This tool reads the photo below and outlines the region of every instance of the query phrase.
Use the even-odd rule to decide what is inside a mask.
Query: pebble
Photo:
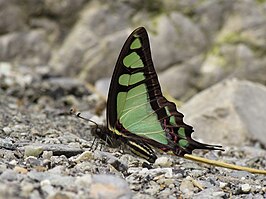
[[[228,184],[229,183],[219,182],[219,186],[221,189],[225,188]]]
[[[46,179],[44,181],[43,179],[40,183],[41,188],[43,192],[48,194],[51,195],[55,193],[55,189],[52,185],[50,181],[51,180]]]
[[[158,194],[158,198],[169,198],[169,196],[173,195],[173,193],[170,188],[165,188],[165,189],[159,192]]]
[[[29,198],[29,194],[30,196],[31,194],[32,193],[34,189],[34,185],[31,183],[23,181],[21,184],[21,190],[24,197]]]
[[[90,187],[90,186],[92,182],[92,176],[88,174],[86,174],[82,176],[78,176],[75,181],[75,185],[79,187],[81,187],[85,189],[89,187]]]
[[[25,174],[29,171],[27,169],[17,166],[15,166],[14,168],[14,172],[15,171],[18,173]]]
[[[9,181],[13,181],[17,180],[17,176],[18,178],[17,173],[17,172],[13,170],[9,169],[5,170],[0,176],[0,179]]]
[[[180,191],[184,194],[192,195],[192,194],[194,191],[194,187],[193,183],[189,180],[187,179],[183,179],[179,188],[180,188]]]
[[[37,157],[43,152],[43,148],[40,146],[25,146],[24,156],[27,157],[32,156]]]
[[[124,199],[129,199],[133,196],[126,182],[122,179],[118,177],[111,175],[93,175],[92,178],[92,183],[90,189],[90,197],[92,198],[111,199],[116,199],[120,197]]]
[[[160,192],[161,188],[161,186],[155,182],[154,181],[150,181],[149,184],[149,186],[143,191],[146,193],[153,196]]]
[[[41,166],[42,162],[41,160],[33,156],[29,156],[25,158],[25,161],[26,165],[33,167],[37,166]]]
[[[12,160],[8,163],[11,165],[17,165],[18,161],[17,163],[17,160]]]
[[[222,197],[226,194],[222,191],[215,191],[217,192],[213,192],[212,195],[213,197],[218,198],[219,197],[220,198],[224,198]]]
[[[89,160],[93,159],[94,155],[93,157],[93,152],[91,151],[86,151],[82,153],[83,154],[78,155],[78,157],[74,159],[73,160],[73,161],[78,162]]]
[[[251,186],[248,184],[242,184],[241,187],[242,192],[245,193],[249,193],[251,189]]]
[[[172,165],[172,161],[170,160],[171,159],[165,156],[160,156],[162,157],[157,158],[154,164],[154,165],[164,167],[170,167]]]
[[[58,191],[55,193],[53,192],[49,194],[50,195],[46,198],[49,199],[70,199],[77,198],[77,195],[75,193],[67,191]]]
[[[51,151],[43,151],[42,157],[45,159],[50,160],[53,155],[53,152]]]
[[[13,130],[9,127],[4,127],[3,130],[8,136],[12,131]]]

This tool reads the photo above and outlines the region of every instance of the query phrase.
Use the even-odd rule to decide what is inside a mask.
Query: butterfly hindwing
[[[216,146],[208,145],[197,142],[190,137],[193,131],[192,127],[183,122],[183,114],[177,111],[175,104],[167,100],[162,94],[158,79],[152,60],[148,36],[145,28],[141,27],[131,33],[124,45],[121,51],[116,64],[112,78],[109,91],[107,105],[107,120],[109,130],[121,137],[126,142],[130,143],[139,148],[133,149],[143,154],[147,152],[152,156],[154,155],[153,151],[149,150],[151,146],[167,152],[170,151],[177,155],[182,156],[187,153],[192,153],[192,149],[217,149]],[[149,157],[145,159],[151,159]]]

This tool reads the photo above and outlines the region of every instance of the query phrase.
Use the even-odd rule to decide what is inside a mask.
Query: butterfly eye
[[[102,132],[101,128],[96,128],[96,133],[101,133]]]

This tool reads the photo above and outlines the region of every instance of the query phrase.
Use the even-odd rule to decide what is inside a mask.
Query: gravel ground
[[[32,198],[36,199],[43,198],[55,199],[80,198],[118,198],[122,199],[131,198],[234,198],[266,198],[266,176],[251,174],[247,172],[230,170],[197,163],[173,156],[161,154],[154,165],[148,165],[139,158],[127,153],[127,149],[113,149],[103,145],[91,145],[94,139],[90,132],[90,127],[88,122],[69,114],[70,108],[75,107],[79,110],[89,110],[92,114],[102,109],[99,105],[103,103],[100,98],[79,82],[73,79],[61,77],[52,77],[41,71],[30,72],[23,68],[17,71],[8,70],[0,74],[0,182],[0,198]],[[225,146],[226,152],[216,152],[196,151],[195,155],[212,159],[217,159],[239,165],[262,169],[266,169],[266,151],[258,144],[238,148]],[[104,116],[100,115],[97,120],[103,120]]]

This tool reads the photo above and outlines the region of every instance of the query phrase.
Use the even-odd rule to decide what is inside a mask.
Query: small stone
[[[25,161],[27,165],[34,166],[40,166],[42,162],[41,161],[41,160],[33,156],[28,156],[30,157],[25,158]]]
[[[189,180],[187,179],[183,179],[185,180],[182,180],[180,187],[180,191],[184,193],[185,194],[189,194],[189,195],[193,193],[194,187],[193,183]]]
[[[172,163],[168,157],[164,156],[157,158],[154,164],[155,165],[157,165],[163,167],[169,167],[173,164]]]
[[[76,162],[79,162],[93,159],[93,155],[92,151],[86,151],[84,152],[77,157],[77,158],[72,161]]]
[[[174,184],[174,180],[172,179],[165,179],[164,183],[166,186],[170,186],[170,185]]]
[[[158,195],[160,199],[161,198],[169,198],[169,196],[173,194],[171,190],[169,189],[171,188],[165,188],[164,190],[160,191]]]
[[[251,189],[251,186],[248,184],[242,184],[241,187],[241,191],[242,189],[243,193],[249,193]]]
[[[219,187],[222,189],[226,187],[227,185],[227,183],[221,182],[219,182]]]
[[[190,175],[194,177],[195,178],[197,178],[203,175],[204,175],[204,170],[201,170],[196,169],[192,170]]]
[[[43,192],[49,193],[49,195],[53,194],[55,191],[54,187],[52,186],[50,180],[46,179],[44,180],[43,180],[40,182],[41,188]]]
[[[9,127],[4,127],[3,130],[5,133],[9,135],[12,131],[13,130]]]
[[[40,146],[26,146],[25,148],[24,155],[27,157],[32,156],[37,157],[43,152],[43,148]]]
[[[42,186],[52,185],[51,184],[51,182],[47,179],[43,180],[40,182],[41,187]]]
[[[43,151],[42,157],[45,159],[50,160],[53,155],[53,152],[51,151]]]
[[[224,198],[222,197],[226,194],[225,193],[221,191],[216,191],[218,192],[213,192],[212,195],[213,197],[218,198]]]
[[[27,133],[26,134],[28,127],[26,125],[22,124],[18,124],[14,126],[13,129],[14,131],[21,132],[21,134],[26,135]]]
[[[4,165],[0,164],[0,173],[2,173],[7,169],[7,165]]]
[[[161,188],[161,186],[155,182],[154,181],[150,181],[149,184],[150,184],[148,188],[144,190],[145,192],[146,193],[150,195],[155,195],[160,192]]]
[[[29,195],[33,192],[34,188],[34,185],[31,183],[24,181],[22,181],[20,185],[22,195],[26,198],[30,198]]]
[[[172,168],[167,168],[166,172],[165,173],[165,177],[168,178],[172,178],[173,177],[173,173]]]
[[[16,160],[12,160],[8,163],[11,165],[17,165],[17,161]]]
[[[132,197],[131,194],[131,192],[126,182],[121,178],[115,177],[117,176],[107,175],[94,175],[92,178],[92,184],[90,188],[90,198],[95,198],[110,199],[123,198],[128,199]]]
[[[18,173],[25,174],[29,171],[27,169],[23,168],[24,167],[15,166],[13,170],[17,172]]]
[[[0,179],[11,181],[13,181],[17,180],[17,174],[14,170],[9,169],[5,170],[0,176]]]
[[[72,192],[62,191],[60,191],[55,193],[53,192],[54,193],[49,193],[49,196],[46,198],[51,199],[69,199],[76,198],[76,194]]]
[[[82,176],[78,176],[75,181],[75,185],[79,186],[77,187],[82,187],[86,189],[87,188],[91,185],[92,181],[92,176],[88,174],[86,174]]]

